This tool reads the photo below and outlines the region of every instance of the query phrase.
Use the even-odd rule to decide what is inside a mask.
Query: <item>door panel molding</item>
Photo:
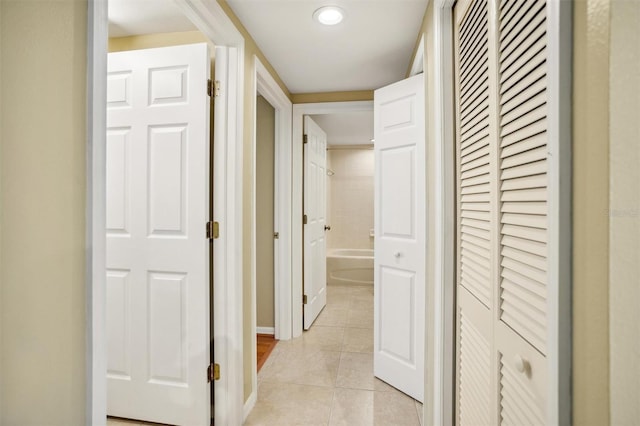
[[[418,74],[376,90],[374,94],[375,176],[375,227],[376,243],[374,265],[374,375],[419,401],[424,402],[425,378],[426,279],[427,245],[428,235],[427,231],[426,152],[425,80],[423,74]]]
[[[110,101],[107,110],[107,208],[107,240],[107,283],[108,379],[108,415],[168,423],[207,423],[210,417],[210,387],[205,376],[198,373],[209,364],[209,245],[202,232],[202,224],[209,220],[209,152],[210,104],[202,85],[210,75],[210,53],[206,43],[109,53],[107,94]],[[158,100],[164,104],[160,109],[153,106]],[[127,75],[128,84],[122,84],[122,75]],[[113,364],[121,356],[122,362]]]
[[[309,115],[304,116],[304,146],[303,150],[304,166],[304,203],[304,227],[303,234],[304,242],[303,251],[304,273],[304,307],[304,329],[308,330],[326,304],[326,189],[327,177],[326,173],[327,139],[326,133],[317,125]]]

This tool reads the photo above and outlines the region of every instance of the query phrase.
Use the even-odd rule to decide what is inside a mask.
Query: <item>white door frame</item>
[[[222,146],[214,146],[214,150],[225,153],[226,171],[217,170],[214,193],[224,197],[218,207],[216,218],[221,224],[221,239],[216,240],[216,256],[214,260],[216,298],[214,308],[217,324],[223,324],[225,338],[216,342],[216,361],[220,364],[222,380],[216,383],[216,419],[219,424],[241,424],[243,412],[242,281],[242,177],[244,58],[244,38],[216,0],[174,0],[186,16],[217,46],[229,46],[228,86],[221,89],[225,92],[226,116],[215,124],[223,128],[225,138]],[[106,423],[106,302],[105,277],[106,237],[105,233],[106,195],[106,84],[108,25],[108,0],[88,1],[87,38],[87,103],[86,234],[86,278],[87,352],[86,417],[89,424],[102,425]]]
[[[428,182],[429,191],[433,191],[435,204],[429,211],[435,218],[434,228],[428,230],[435,240],[433,282],[428,290],[427,351],[426,369],[427,373],[424,424],[455,425],[454,380],[455,358],[455,243],[454,138],[453,129],[454,117],[453,66],[454,62],[453,31],[453,7],[456,0],[436,0],[433,17],[434,41],[434,62],[433,124],[435,139],[433,143],[433,158],[429,159],[428,167],[434,167],[434,182]],[[557,324],[558,334],[550,336],[549,349],[549,373],[558,380],[550,382],[547,392],[549,403],[547,409],[551,423],[571,425],[571,217],[571,153],[572,3],[560,0],[548,0],[547,10],[549,50],[549,89],[552,95],[549,99],[550,120],[548,130],[550,140],[558,140],[558,144],[550,144],[549,199],[550,220],[549,227],[550,290],[557,295],[556,302],[549,313],[549,324]]]
[[[274,245],[274,290],[275,338],[279,340],[290,340],[292,335],[291,275],[292,237],[291,226],[292,219],[291,202],[291,145],[292,103],[258,57],[253,55],[254,93],[262,95],[275,110],[274,203],[274,230],[280,234]],[[257,114],[256,95],[253,100],[254,131],[252,141],[252,171],[253,175],[252,196],[252,246],[251,275],[252,297],[251,332],[254,337],[257,331],[256,318],[257,255],[256,250],[256,210],[257,202],[256,184]],[[252,356],[252,392],[245,404],[244,415],[246,420],[257,399],[257,355],[256,340],[252,337],[252,345],[250,349]]]
[[[351,101],[347,102],[338,102],[293,104],[292,143],[292,219],[291,236],[292,250],[291,254],[292,272],[291,302],[292,310],[292,337],[297,337],[301,335],[303,330],[302,311],[303,289],[303,258],[302,254],[303,242],[303,146],[302,138],[303,132],[303,116],[314,114],[331,114],[353,112],[373,111],[373,101]]]
[[[433,226],[428,228],[428,232],[434,240],[428,244],[433,248],[433,271],[428,271],[426,342],[426,354],[425,367],[426,371],[424,412],[425,424],[436,424],[451,425],[455,424],[454,414],[455,322],[455,240],[456,236],[454,215],[455,209],[455,192],[454,188],[455,176],[454,141],[453,74],[453,7],[456,0],[436,0],[433,16],[434,40],[433,77],[435,82],[433,97],[433,133],[436,139],[431,141],[428,135],[428,168],[432,170],[428,175],[433,178],[427,183],[432,202],[428,209],[428,214],[433,216]]]

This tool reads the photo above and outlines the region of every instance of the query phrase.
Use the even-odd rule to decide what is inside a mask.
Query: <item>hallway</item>
[[[252,425],[419,425],[422,414],[422,405],[373,376],[373,287],[327,285],[327,305],[310,330],[297,339],[279,342],[258,375],[258,401],[244,424]]]

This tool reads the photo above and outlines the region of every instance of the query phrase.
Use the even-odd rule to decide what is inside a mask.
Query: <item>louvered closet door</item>
[[[500,234],[500,252],[501,258],[499,323],[496,337],[500,386],[499,405],[501,423],[513,425],[533,424],[541,425],[546,423],[546,388],[548,379],[546,358],[548,325],[547,270],[547,185],[547,83],[546,62],[547,54],[546,1],[501,0],[497,14],[499,18],[499,76]]]
[[[547,50],[546,0],[470,0],[458,2],[455,9],[458,211],[458,334],[457,360],[458,422],[462,425],[502,424],[507,425],[542,425],[548,422],[546,394],[548,377],[547,356],[548,327],[547,206]]]
[[[458,393],[459,424],[464,425],[484,425],[493,423],[491,408],[493,390],[491,359],[493,332],[494,291],[493,287],[495,250],[492,243],[495,239],[495,205],[494,201],[496,176],[495,163],[495,112],[490,109],[490,105],[495,102],[490,90],[489,34],[488,5],[484,0],[460,1],[455,8],[457,57],[457,139],[458,201],[458,353]]]

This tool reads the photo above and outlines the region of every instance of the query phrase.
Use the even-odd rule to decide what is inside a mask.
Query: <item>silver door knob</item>
[[[402,253],[398,251],[397,251],[395,252],[394,253],[394,257],[398,258],[402,256]]]

